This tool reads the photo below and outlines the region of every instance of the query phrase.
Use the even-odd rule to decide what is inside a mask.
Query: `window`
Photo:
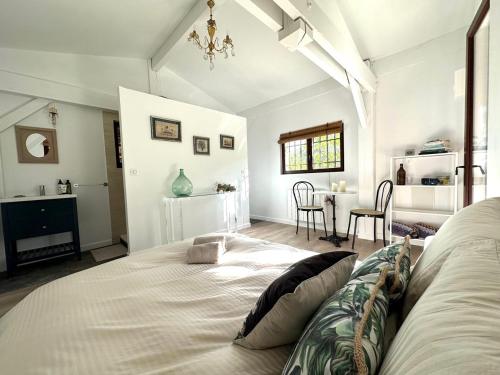
[[[278,142],[281,148],[281,174],[306,173],[333,172],[344,171],[344,148],[343,123],[340,121],[287,133],[281,134]]]

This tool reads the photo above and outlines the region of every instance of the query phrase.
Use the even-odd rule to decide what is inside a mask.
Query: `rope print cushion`
[[[382,360],[384,330],[389,307],[389,298],[386,283],[389,268],[383,270],[380,274],[372,273],[353,279],[331,297],[325,301],[306,328],[288,361],[282,374],[291,375],[356,374],[375,374]]]
[[[390,300],[395,301],[399,300],[403,295],[410,280],[410,268],[411,264],[410,251],[410,238],[408,235],[402,243],[395,243],[382,248],[363,260],[362,264],[352,273],[351,280],[367,274],[374,273],[378,274],[387,267],[389,271],[387,278],[387,282]]]

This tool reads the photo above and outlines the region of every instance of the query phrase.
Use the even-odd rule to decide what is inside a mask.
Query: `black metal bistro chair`
[[[376,200],[374,209],[357,208],[350,211],[347,235],[348,237],[350,228],[352,216],[355,216],[355,221],[352,245],[352,249],[354,249],[355,240],[357,233],[357,223],[359,217],[369,217],[374,219],[374,242],[376,242],[376,227],[377,219],[383,219],[383,236],[384,246],[386,246],[386,230],[385,226],[387,209],[393,192],[393,182],[390,180],[384,180],[379,185],[377,189]]]
[[[297,214],[297,221],[296,234],[298,234],[299,220],[299,212],[306,212],[307,222],[307,238],[309,242],[309,213],[312,213],[313,226],[314,232],[316,232],[315,221],[315,213],[321,212],[323,216],[323,221],[325,233],[325,236],[327,236],[326,224],[324,210],[322,206],[315,205],[314,201],[315,197],[312,193],[315,191],[313,186],[310,182],[304,181],[299,181],[294,184],[292,190],[294,198],[296,204]]]

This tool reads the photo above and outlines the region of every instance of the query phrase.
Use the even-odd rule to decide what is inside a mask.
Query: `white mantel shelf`
[[[50,200],[57,199],[62,199],[75,198],[78,196],[75,194],[64,194],[60,195],[56,195],[36,196],[14,197],[10,198],[0,198],[0,204],[3,203],[23,202],[28,201]]]

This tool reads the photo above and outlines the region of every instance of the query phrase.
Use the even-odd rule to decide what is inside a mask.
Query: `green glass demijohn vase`
[[[175,180],[172,185],[172,191],[177,197],[187,196],[191,195],[193,190],[193,186],[190,180],[186,177],[184,173],[184,169],[180,169],[180,171],[179,175]]]

